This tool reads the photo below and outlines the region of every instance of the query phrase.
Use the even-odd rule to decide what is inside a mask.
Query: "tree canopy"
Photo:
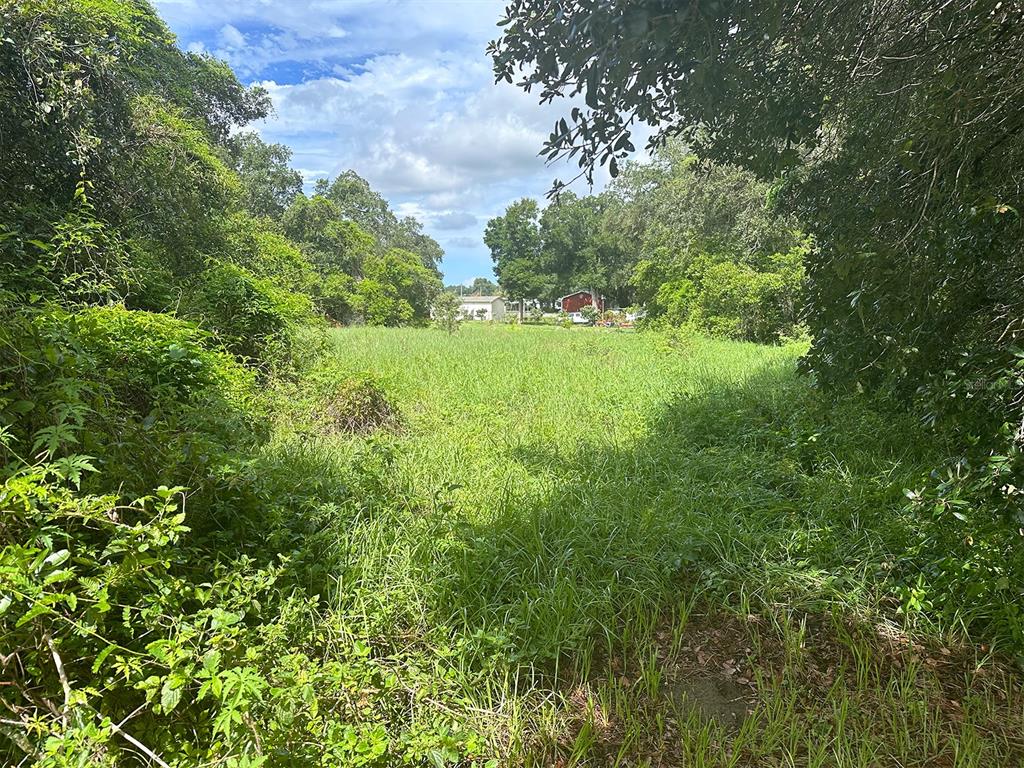
[[[279,218],[285,210],[302,191],[302,175],[288,165],[292,154],[289,148],[280,144],[266,144],[255,132],[244,132],[230,137],[226,143],[230,164],[239,177],[246,207],[255,216]]]
[[[317,194],[335,203],[343,217],[356,223],[365,231],[373,236],[383,248],[400,248],[417,254],[423,266],[440,276],[439,265],[443,257],[443,251],[438,243],[422,231],[422,224],[413,217],[398,218],[383,197],[373,189],[368,182],[353,171],[349,170],[342,173],[331,182],[321,178],[317,184]]]
[[[771,343],[798,334],[804,289],[803,261],[809,242],[796,227],[794,218],[771,210],[768,200],[772,187],[741,168],[701,162],[681,141],[674,139],[656,151],[650,163],[629,163],[604,193],[580,197],[563,189],[536,218],[534,201],[519,201],[489,223],[485,241],[490,247],[503,288],[509,280],[528,292],[524,296],[549,302],[575,290],[588,290],[604,296],[615,306],[643,305],[649,325],[690,326],[719,335]],[[513,282],[525,271],[532,279]]]
[[[504,292],[511,298],[519,299],[546,295],[551,277],[543,273],[541,259],[541,239],[539,229],[539,207],[536,201],[525,198],[510,205],[504,215],[488,221],[483,240],[490,250],[499,284]]]

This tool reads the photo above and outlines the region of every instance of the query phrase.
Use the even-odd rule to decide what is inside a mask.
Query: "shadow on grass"
[[[508,460],[553,478],[549,491],[538,497],[509,496],[488,524],[465,526],[447,549],[447,567],[435,593],[437,612],[449,611],[464,632],[490,634],[521,662],[556,662],[565,655],[588,654],[596,643],[621,641],[637,623],[649,625],[659,612],[696,592],[716,601],[765,605],[779,602],[816,611],[839,602],[852,611],[891,606],[899,585],[894,563],[914,540],[917,522],[904,511],[903,489],[928,466],[929,458],[910,418],[895,421],[854,402],[828,407],[784,364],[767,365],[735,385],[718,383],[698,393],[680,396],[648,425],[643,441],[624,449],[589,443],[572,453],[551,445],[520,443],[509,449]]]
[[[950,755],[965,754],[1000,765],[1024,757],[1018,738],[1020,681],[1010,670],[979,665],[971,647],[951,656],[928,652],[899,631],[894,639],[876,634],[875,622],[896,619],[902,591],[926,570],[934,553],[917,547],[924,536],[921,520],[908,510],[903,491],[938,461],[911,417],[874,412],[863,402],[827,403],[782,365],[773,363],[738,383],[679,396],[650,423],[641,442],[624,449],[592,444],[574,453],[544,444],[519,443],[508,450],[508,461],[553,478],[548,490],[534,497],[509,497],[488,524],[463,526],[445,550],[443,576],[435,582],[434,609],[484,667],[502,663],[530,689],[556,692],[556,725],[541,725],[523,764],[759,765],[785,754],[784,764],[939,764]],[[686,625],[693,605],[706,612],[703,627]]]

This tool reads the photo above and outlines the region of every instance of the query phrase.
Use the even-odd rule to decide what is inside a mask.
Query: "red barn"
[[[593,304],[600,312],[604,312],[604,304],[603,297],[597,296],[593,296],[590,291],[580,290],[564,296],[558,299],[555,306],[567,313],[579,312],[584,307]]]

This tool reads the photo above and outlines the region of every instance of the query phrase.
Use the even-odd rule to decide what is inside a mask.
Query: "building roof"
[[[558,301],[559,300],[580,294],[582,293],[590,295],[593,295],[590,290],[584,289],[578,289],[559,297]],[[598,298],[602,298],[599,293],[597,295]]]
[[[459,296],[461,303],[493,303],[494,301],[503,298],[500,296]]]

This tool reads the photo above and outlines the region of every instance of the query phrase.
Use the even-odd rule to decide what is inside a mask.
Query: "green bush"
[[[461,299],[456,294],[444,290],[437,298],[434,303],[432,314],[435,324],[451,334],[457,331],[462,320]]]
[[[278,599],[273,587],[280,568],[256,569],[245,556],[228,563],[206,558],[201,580],[189,581],[190,560],[203,556],[186,539],[183,489],[163,487],[144,497],[124,501],[113,495],[79,494],[68,488],[59,467],[41,462],[9,474],[0,485],[0,514],[3,520],[0,554],[0,631],[7,647],[18,650],[19,662],[5,670],[7,711],[33,722],[29,729],[4,727],[0,755],[16,761],[19,752],[39,766],[125,766],[142,748],[176,765],[211,764],[221,755],[246,751],[251,734],[237,723],[255,709],[267,691],[258,648],[266,628],[248,626],[261,601]]]
[[[391,285],[370,279],[363,279],[357,283],[353,298],[358,313],[367,325],[382,326],[399,326],[411,323],[414,318],[414,311],[410,303],[398,295]]]
[[[346,323],[352,320],[355,310],[353,304],[355,298],[353,294],[356,281],[345,273],[333,273],[319,282],[315,294],[315,301],[323,313],[331,320],[337,323]]]
[[[5,288],[22,296],[45,296],[65,303],[121,301],[138,289],[143,273],[132,251],[113,230],[95,217],[93,208],[88,198],[89,184],[83,181],[76,187],[73,207],[64,212],[49,206],[20,211],[21,223],[12,212],[0,214],[0,254],[6,270],[4,277]]]
[[[0,422],[7,441],[2,448],[4,462],[16,466],[44,460],[59,468],[73,456],[79,456],[79,465],[66,467],[63,474],[93,491],[141,494],[160,484],[190,484],[199,491],[207,485],[216,469],[259,438],[265,418],[252,373],[235,363],[228,355],[210,349],[211,338],[190,323],[164,315],[112,307],[86,309],[76,313],[51,307],[38,310],[6,313],[0,335]]]
[[[244,269],[256,277],[272,280],[277,287],[308,294],[313,291],[318,281],[317,274],[308,260],[296,246],[280,234],[269,230],[266,223],[244,214],[237,214],[224,221],[225,236],[222,260]]]
[[[201,274],[187,300],[185,314],[214,333],[224,346],[245,363],[266,370],[289,364],[293,355],[293,333],[299,325],[313,321],[315,315],[311,298],[277,287],[271,280],[256,277],[242,267],[226,264],[214,264]]]
[[[634,277],[634,284],[641,294],[648,297],[648,323],[663,327],[691,326],[716,336],[774,344],[797,333],[803,289],[802,261],[806,249],[801,247],[782,253],[754,256],[748,262],[728,256],[708,254],[688,257],[686,261],[640,262]]]
[[[427,322],[432,302],[442,288],[440,279],[431,271],[423,266],[418,256],[407,250],[393,248],[385,252],[369,256],[364,263],[364,278],[355,285],[354,304],[367,325],[402,325]]]

